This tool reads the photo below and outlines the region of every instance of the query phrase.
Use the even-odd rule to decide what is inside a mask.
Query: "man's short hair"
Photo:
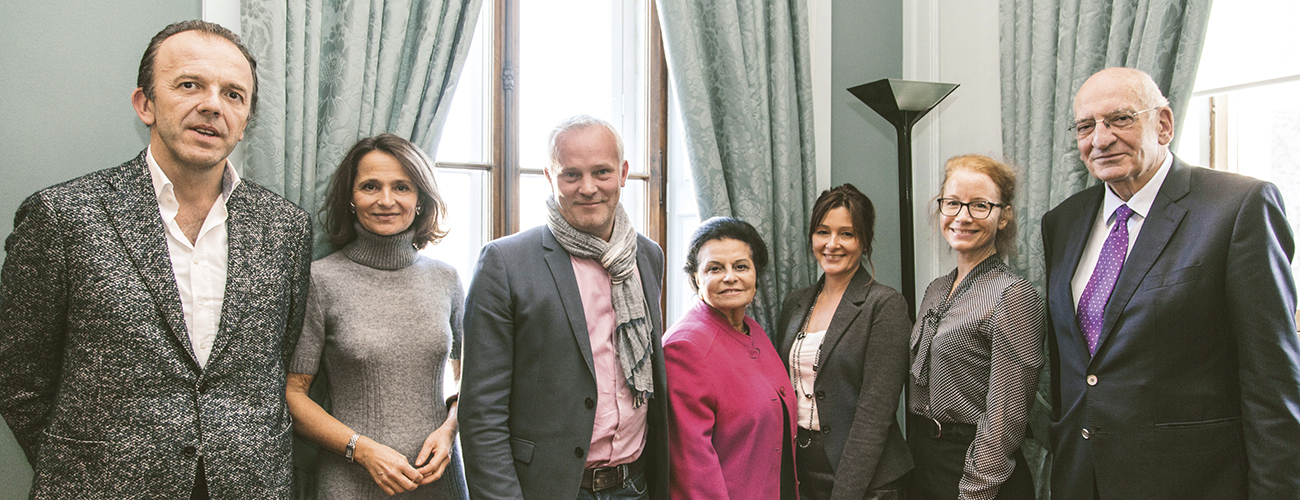
[[[218,24],[199,20],[188,20],[170,24],[152,38],[143,55],[139,66],[137,78],[137,86],[141,88],[145,97],[151,100],[155,99],[154,84],[154,64],[159,46],[168,38],[176,34],[188,31],[198,31],[208,35],[223,38],[236,46],[249,64],[253,79],[253,86],[251,93],[249,116],[252,117],[255,113],[258,101],[258,88],[257,65],[255,59],[243,44],[238,36],[226,28]]]
[[[595,126],[603,127],[611,133],[615,141],[619,164],[624,163],[624,144],[621,136],[610,122],[587,115],[577,115],[564,120],[555,127],[550,134],[548,142],[551,166],[559,166],[559,150],[558,137],[567,132]]]

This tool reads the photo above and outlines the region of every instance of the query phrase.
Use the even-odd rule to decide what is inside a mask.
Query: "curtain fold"
[[[753,224],[769,246],[769,264],[749,313],[767,329],[775,329],[782,298],[794,289],[810,285],[818,274],[808,246],[806,232],[811,205],[816,200],[811,81],[807,6],[805,0],[657,0],[671,82],[677,94],[687,141],[687,156],[692,166],[700,217],[733,216]]]
[[[387,132],[407,138],[434,156],[439,134],[448,112],[457,79],[465,61],[483,0],[339,0],[327,1],[241,0],[242,39],[259,62],[259,109],[250,126],[244,142],[244,175],[305,208],[315,216],[327,190],[330,175],[350,147],[361,138]],[[317,230],[316,257],[331,251]]]
[[[1073,134],[1066,129],[1073,117],[1073,94],[1090,75],[1104,68],[1120,66],[1140,69],[1150,74],[1168,98],[1178,124],[1189,103],[1209,19],[1211,0],[1000,0],[1000,40],[1003,153],[1008,162],[1023,172],[1018,217],[1022,228],[1018,242],[1019,254],[1007,264],[1036,285],[1041,294],[1046,286],[1040,223],[1043,214],[1076,192],[1096,183],[1079,157]],[[1050,380],[1045,368],[1030,423],[1034,439],[1026,442],[1025,453],[1042,499],[1046,498],[1051,460],[1046,448]]]

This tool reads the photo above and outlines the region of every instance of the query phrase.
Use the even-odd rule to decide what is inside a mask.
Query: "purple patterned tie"
[[[1105,309],[1125,260],[1128,248],[1129,238],[1127,223],[1133,212],[1125,203],[1116,209],[1116,220],[1104,244],[1095,268],[1079,300],[1077,319],[1086,339],[1090,354],[1095,355],[1099,338],[1103,324]]]

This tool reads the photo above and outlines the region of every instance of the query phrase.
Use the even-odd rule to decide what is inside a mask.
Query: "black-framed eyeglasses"
[[[993,208],[1004,208],[1009,205],[985,201],[973,201],[966,204],[955,199],[947,198],[938,199],[939,210],[942,215],[947,216],[954,217],[958,215],[963,207],[966,207],[969,214],[973,219],[985,219],[990,215]]]
[[[1115,130],[1122,130],[1130,128],[1137,122],[1137,115],[1159,109],[1163,106],[1159,106],[1139,111],[1120,110],[1109,113],[1100,118],[1093,118],[1078,120],[1067,128],[1074,132],[1078,141],[1090,136],[1094,133],[1098,124],[1105,124],[1108,129]]]

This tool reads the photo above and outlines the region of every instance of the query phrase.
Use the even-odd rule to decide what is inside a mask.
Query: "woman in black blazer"
[[[871,273],[861,267],[864,255],[869,263],[875,215],[871,201],[849,183],[823,192],[815,204],[809,231],[811,249],[824,273],[822,278],[813,286],[793,292],[784,301],[781,318],[773,334],[794,386],[799,405],[796,459],[800,499],[896,499],[905,494],[906,475],[914,465],[895,416],[906,377],[911,324],[903,297],[896,290],[875,282]]]

